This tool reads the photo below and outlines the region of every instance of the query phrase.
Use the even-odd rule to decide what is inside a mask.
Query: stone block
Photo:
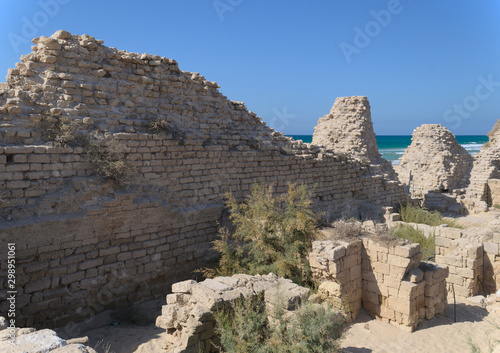
[[[484,251],[490,254],[497,255],[499,255],[499,245],[498,243],[488,242],[484,242],[483,245]]]
[[[410,244],[402,246],[395,246],[394,249],[394,255],[409,258],[415,256],[419,251],[420,253],[420,244],[416,243],[412,243],[414,244]]]
[[[66,346],[66,341],[57,336],[55,331],[48,329],[43,329],[35,332],[19,335],[18,335],[15,341],[14,347],[9,340],[0,341],[0,351],[5,353],[26,352],[45,352],[54,351],[61,347]]]
[[[361,278],[362,269],[360,264],[351,268],[350,271],[349,276],[351,281],[357,280]]]
[[[91,268],[95,268],[103,264],[104,261],[103,258],[96,258],[94,259],[85,261],[78,264],[78,269],[81,270],[86,270]]]
[[[473,269],[467,268],[457,268],[456,270],[456,274],[459,276],[472,279],[475,278],[475,272]]]
[[[25,285],[24,290],[25,293],[29,293],[40,292],[51,287],[51,281],[49,278],[45,278],[33,282],[29,282]]]
[[[462,230],[454,228],[444,227],[440,230],[440,232],[442,237],[444,237],[450,239],[459,239],[461,238],[463,233]]]
[[[175,293],[185,293],[190,294],[192,288],[197,282],[193,280],[185,280],[187,281],[178,282],[173,284],[172,287],[172,292]]]
[[[420,269],[410,269],[408,273],[408,280],[413,283],[417,283],[421,281],[424,277],[424,272]]]

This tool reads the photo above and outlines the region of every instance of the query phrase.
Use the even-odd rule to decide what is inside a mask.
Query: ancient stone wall
[[[330,113],[319,119],[313,135],[312,143],[323,146],[333,151],[338,154],[348,156],[365,163],[369,163],[378,173],[385,175],[388,180],[397,180],[397,176],[390,162],[382,158],[379,152],[371,118],[371,114],[370,105],[367,97],[363,96],[354,96],[350,97],[340,97],[336,99]]]
[[[493,179],[488,179],[488,188],[489,194],[491,198],[491,205],[494,207],[500,207],[500,179],[495,179],[491,178]]]
[[[319,292],[325,292],[338,301],[348,314],[348,318],[354,319],[359,311],[361,305],[374,317],[400,327],[406,330],[413,331],[422,320],[431,318],[436,314],[444,314],[447,308],[446,279],[448,270],[431,263],[420,262],[422,255],[419,251],[419,244],[389,244],[370,238],[363,239],[349,242],[329,241],[317,241],[313,243],[313,250],[310,256],[310,263],[315,279],[320,283]]]
[[[467,236],[466,231],[460,229],[452,228],[440,227],[436,233],[436,262],[443,266],[447,266],[449,270],[449,275],[447,280],[448,294],[451,295],[455,293],[456,297],[467,298],[478,294],[480,291],[485,289],[480,287],[484,280],[483,269],[484,258],[482,242]]]
[[[36,38],[32,53],[23,56],[15,69],[8,70],[7,83],[0,86],[0,247],[5,249],[8,242],[16,242],[18,309],[17,321],[20,326],[61,326],[72,320],[79,320],[122,303],[151,298],[167,291],[171,283],[183,279],[211,255],[209,249],[224,210],[224,193],[231,192],[241,201],[254,183],[272,184],[276,193],[285,192],[289,182],[306,184],[312,193],[313,208],[327,219],[343,216],[358,216],[360,205],[368,203],[382,206],[395,205],[405,197],[401,185],[367,163],[337,154],[331,150],[294,141],[271,129],[242,103],[229,100],[217,90],[218,86],[197,73],[181,71],[174,60],[154,55],[132,53],[103,46],[102,42],[88,35],[78,36],[60,30],[52,36]],[[127,164],[131,171],[122,186],[97,174],[96,169],[105,165],[112,173]],[[1,257],[0,286],[5,289],[6,260]],[[89,154],[96,146],[102,160],[90,162]],[[7,309],[3,300],[0,313]]]
[[[356,318],[362,306],[362,286],[361,249],[363,244],[361,240],[347,241],[330,241],[315,241],[310,256],[310,265],[314,279],[320,283],[319,292],[327,299],[333,301],[335,305],[345,311],[347,320],[352,321]]]
[[[459,145],[454,136],[450,131],[438,124],[424,124],[414,130],[411,144],[400,159],[400,164],[398,171],[401,181],[407,185],[412,198],[422,199],[427,207],[443,211],[450,207],[455,201],[455,197],[442,197],[440,193],[447,193],[466,186],[472,166],[473,159],[465,149]]]
[[[499,119],[489,134],[489,142],[484,145],[479,153],[475,155],[474,164],[471,172],[470,181],[466,191],[466,195],[463,202],[471,212],[485,211],[494,204],[492,198],[493,196],[497,197],[499,191],[495,187],[497,184],[493,181],[489,183],[489,179],[500,179],[500,121]],[[494,185],[492,190],[490,185]]]
[[[248,302],[252,300],[259,300],[265,306],[271,309],[282,302],[286,311],[293,311],[309,297],[310,290],[299,286],[291,281],[271,274],[263,276],[259,275],[253,276],[242,274],[238,274],[231,277],[219,277],[212,279],[208,279],[198,283],[192,280],[185,281],[173,284],[172,293],[166,296],[167,305],[162,307],[162,315],[157,318],[155,325],[168,330],[163,343],[163,348],[171,352],[183,353],[218,352],[216,346],[220,343],[215,330],[216,321],[213,315],[225,309],[229,309],[239,300],[244,300]]]

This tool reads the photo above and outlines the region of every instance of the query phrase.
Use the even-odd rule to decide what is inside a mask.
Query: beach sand
[[[343,352],[350,353],[396,353],[403,352],[407,353],[438,352],[473,352],[471,344],[475,344],[484,353],[488,352],[495,347],[500,338],[500,305],[497,309],[489,307],[490,312],[479,306],[466,302],[459,302],[456,306],[457,323],[453,321],[454,309],[453,303],[448,306],[447,316],[438,316],[419,325],[417,331],[410,333],[384,322],[374,320],[363,310],[348,331],[342,342]],[[152,324],[143,326],[133,325],[125,323],[113,326],[105,326],[80,332],[82,336],[88,336],[90,340],[90,346],[95,347],[100,342],[97,352],[103,352],[102,346],[109,345],[109,353],[167,353],[161,347],[161,341],[166,330],[157,328]]]

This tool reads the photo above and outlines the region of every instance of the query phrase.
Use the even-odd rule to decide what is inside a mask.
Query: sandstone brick
[[[51,280],[47,278],[45,278],[40,280],[32,282],[27,283],[24,288],[24,292],[28,293],[40,292],[51,287]]]
[[[64,285],[65,285],[82,280],[85,276],[85,272],[84,271],[80,271],[69,275],[63,276],[61,278],[61,284]]]
[[[98,266],[102,265],[104,260],[101,258],[97,258],[95,259],[89,260],[82,262],[78,264],[78,269],[81,270],[86,270],[92,268],[98,267]]]

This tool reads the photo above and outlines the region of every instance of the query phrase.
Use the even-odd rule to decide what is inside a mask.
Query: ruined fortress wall
[[[35,39],[36,46],[7,75],[7,84],[0,85],[0,249],[6,249],[7,243],[16,242],[18,306],[17,325],[60,326],[72,320],[80,320],[104,309],[163,294],[171,283],[183,279],[211,255],[209,249],[224,210],[224,193],[231,192],[241,201],[255,182],[273,184],[277,193],[285,192],[289,182],[306,184],[312,192],[313,206],[325,218],[357,215],[359,204],[396,205],[404,196],[400,183],[380,175],[368,165],[336,154],[330,150],[294,141],[272,130],[241,103],[230,101],[217,90],[218,84],[205,80],[200,74],[181,71],[173,60],[152,55],[130,53],[107,47],[90,36],[76,36],[59,30],[52,38],[43,37]],[[89,147],[86,142],[91,134],[122,148],[127,162],[133,170],[122,187],[96,174],[95,165],[89,162]],[[1,251],[0,286],[6,289],[6,251]],[[67,142],[68,146],[58,147],[53,142]],[[1,313],[6,312],[6,302],[2,300]]]
[[[310,258],[310,264],[314,279],[320,283],[318,294],[322,295],[326,291],[329,295],[324,297],[346,310],[347,319],[354,320],[362,307],[372,316],[409,331],[414,331],[420,322],[446,312],[447,304],[446,285],[447,269],[432,263],[421,262],[422,256],[419,244],[403,244],[383,242],[374,238],[362,238],[348,242],[327,240],[314,242]]]

